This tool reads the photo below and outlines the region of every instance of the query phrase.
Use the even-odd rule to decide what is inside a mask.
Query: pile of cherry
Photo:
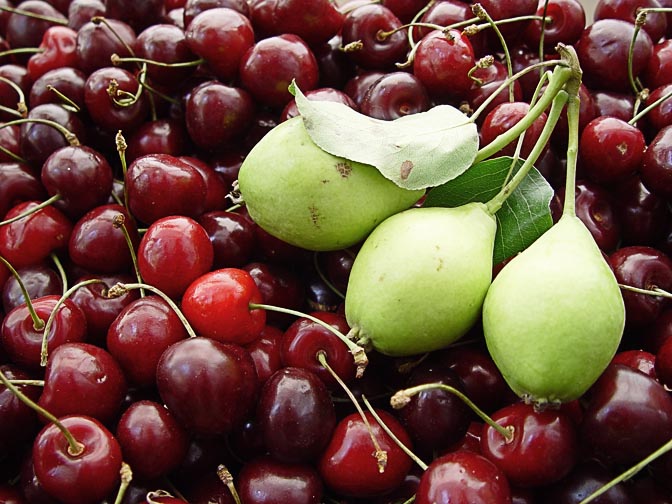
[[[354,0],[337,5],[327,0],[32,0],[15,4],[0,0],[0,283],[2,289],[0,355],[0,502],[13,503],[394,503],[578,503],[672,439],[672,311],[667,294],[672,288],[672,101],[658,101],[672,91],[672,14],[651,11],[635,25],[637,9],[672,6],[669,0],[600,0],[591,25],[579,0],[483,0],[480,4],[492,20],[521,19],[498,25],[506,46],[486,20],[474,20],[471,4],[458,0]],[[626,332],[614,361],[584,398],[542,411],[520,401],[509,389],[488,354],[478,327],[450,349],[398,360],[371,351],[363,377],[357,377],[351,353],[330,331],[299,313],[307,313],[347,333],[342,301],[356,248],[317,254],[285,244],[256,226],[235,199],[236,172],[249,149],[276,124],[298,113],[287,87],[293,78],[309,98],[340,101],[372,117],[389,120],[447,102],[468,112],[477,108],[508,76],[540,61],[540,45],[549,60],[558,42],[576,47],[582,69],[579,171],[575,206],[622,284],[646,290],[660,289],[660,297],[625,290]],[[672,455],[666,454],[607,490],[595,503],[672,503]],[[526,74],[490,104],[478,128],[485,144],[520,119],[534,95],[539,73]],[[562,207],[566,129],[561,122],[537,167],[557,192],[551,208]],[[422,391],[397,410],[389,402],[395,391],[433,381],[449,385],[465,395],[500,425],[513,426],[513,440],[508,442],[454,394],[438,389]],[[250,303],[277,306],[285,312],[249,308]],[[345,382],[357,399],[358,410],[339,382]],[[470,24],[486,27],[468,35],[461,29]],[[397,442],[413,449],[418,465]],[[432,28],[456,25],[449,35]],[[26,403],[32,401],[44,409],[40,415]],[[543,35],[538,17],[549,18]]]

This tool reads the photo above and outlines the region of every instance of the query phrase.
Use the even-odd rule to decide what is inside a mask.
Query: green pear
[[[408,356],[444,348],[465,334],[479,318],[483,301],[492,279],[492,262],[496,225],[495,219],[482,203],[471,203],[455,208],[430,207],[424,208],[412,208],[389,217],[372,232],[363,244],[354,261],[350,275],[345,298],[345,314],[353,335],[363,344],[367,343],[381,353],[393,356]]]
[[[252,219],[262,228],[272,235],[295,246],[317,251],[338,250],[359,243],[381,222],[389,216],[412,206],[424,194],[424,190],[410,190],[399,187],[384,177],[374,166],[350,161],[323,151],[310,139],[301,117],[297,116],[279,124],[264,136],[252,149],[242,163],[238,180],[240,193]]]
[[[524,251],[508,263],[495,278],[486,296],[483,308],[483,327],[488,350],[508,384],[520,397],[537,404],[567,402],[581,397],[601,374],[617,351],[623,332],[625,320],[625,309],[619,286],[610,268],[585,225],[575,215],[563,215],[560,220]]]

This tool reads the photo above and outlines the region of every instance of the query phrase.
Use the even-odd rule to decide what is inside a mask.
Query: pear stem
[[[362,400],[370,413],[381,427],[402,450],[424,471],[428,468],[428,465],[424,462],[404,444],[399,439],[384,422],[372,406],[366,397],[362,394]]]
[[[337,336],[348,348],[353,355],[357,370],[356,375],[359,379],[363,374],[368,363],[368,359],[363,348],[355,343],[331,325],[311,315],[287,308],[258,303],[249,303],[249,309],[261,309],[283,313],[293,315],[299,317],[306,318],[322,326]]]
[[[578,157],[579,139],[579,127],[580,105],[579,89],[582,75],[580,67],[567,87],[567,91],[569,95],[567,106],[568,138],[565,189],[565,197],[563,205],[563,215],[575,216],[575,196],[576,174]]]
[[[17,271],[4,257],[0,256],[0,262],[6,266],[14,278],[16,279],[25,301],[26,307],[33,322],[33,329],[37,331],[42,330],[44,327],[45,323],[38,315],[35,310],[26,287]]]
[[[405,389],[398,391],[391,397],[390,402],[391,406],[395,409],[400,409],[410,402],[411,397],[424,391],[439,389],[450,393],[456,396],[460,399],[480,418],[486,423],[502,435],[508,442],[511,441],[514,434],[511,427],[504,427],[498,424],[463,393],[454,387],[438,382],[427,383]]]
[[[647,466],[651,462],[668,452],[672,449],[672,439],[664,444],[658,449],[642,460],[616,477],[581,501],[578,504],[586,504],[590,503],[616,485],[632,477]]]

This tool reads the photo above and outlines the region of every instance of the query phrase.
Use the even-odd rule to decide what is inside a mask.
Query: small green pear
[[[471,203],[455,208],[430,207],[409,209],[386,219],[369,235],[355,258],[350,275],[345,298],[345,314],[353,335],[362,343],[367,342],[377,351],[392,356],[408,356],[444,348],[465,334],[479,318],[483,301],[492,279],[492,260],[496,226],[495,219],[483,203]]]
[[[399,187],[385,177],[373,166],[350,161],[323,151],[310,139],[301,117],[297,116],[281,123],[265,135],[250,151],[240,167],[238,182],[241,195],[251,217],[264,230],[282,240],[296,246],[315,251],[338,250],[359,243],[381,222],[389,216],[412,206],[424,194],[424,190],[410,190]]]
[[[624,330],[625,310],[619,286],[610,268],[585,225],[574,215],[566,214],[527,249],[508,263],[495,278],[486,296],[483,308],[483,327],[488,350],[508,384],[520,397],[537,404],[567,402],[581,397],[601,374],[617,351]]]

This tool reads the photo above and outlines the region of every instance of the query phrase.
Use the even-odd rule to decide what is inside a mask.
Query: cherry
[[[255,37],[254,30],[250,21],[245,15],[233,9],[224,7],[205,10],[195,16],[192,21],[186,23],[185,40],[190,50],[197,55],[206,60],[209,69],[224,83],[230,81],[238,76],[239,66],[244,55],[255,44]],[[223,52],[218,49],[222,47],[227,47],[227,51]]]
[[[250,220],[238,213],[222,210],[203,213],[197,220],[208,235],[213,246],[214,253],[213,268],[218,269],[228,267],[241,267],[248,263],[252,258],[255,247],[255,234],[254,225]]]
[[[355,65],[341,49],[342,45],[342,37],[338,34],[324,43],[313,47],[314,54],[318,63],[319,73],[319,85],[323,87],[330,87],[338,89],[343,89],[346,83],[355,73]]]
[[[304,464],[295,464],[281,463],[269,457],[260,457],[244,464],[239,473],[237,487],[242,502],[253,504],[279,504],[283,503],[304,504],[318,504],[322,502],[323,484],[316,470],[311,466]]]
[[[422,476],[419,483],[415,503],[420,504],[502,504],[511,502],[511,495],[509,485],[503,472],[492,462],[480,454],[465,450],[461,450],[446,454],[433,460]]]
[[[201,159],[195,157],[182,155],[179,159],[189,164],[199,172],[203,178],[206,186],[206,195],[204,208],[204,212],[224,210],[227,205],[227,196],[231,189],[231,185],[227,183],[224,177],[217,172],[213,166]]]
[[[540,4],[536,12],[538,16],[546,15],[543,33],[544,39],[544,49],[553,51],[559,42],[568,45],[574,45],[580,37],[586,25],[586,15],[583,5],[577,0],[550,0],[544,10],[544,4]],[[525,41],[531,47],[538,47],[541,41],[542,21],[531,21],[527,26],[525,33]]]
[[[344,18],[341,31],[342,43],[345,48],[352,44],[347,51],[348,56],[356,64],[367,70],[381,70],[386,71],[392,69],[396,63],[403,63],[409,48],[405,32],[401,29],[402,23],[390,9],[380,4],[365,4],[350,11]],[[384,35],[388,32],[395,32],[390,35]]]
[[[58,501],[47,493],[40,482],[35,475],[31,449],[21,461],[19,486],[23,495],[29,504],[58,504]]]
[[[164,351],[171,345],[187,338],[187,331],[172,308],[161,298],[157,296],[147,296],[130,301],[120,312],[108,328],[106,339],[106,346],[122,368],[127,379],[133,385],[145,388],[153,387],[156,382],[156,367]]]
[[[249,18],[250,13],[249,6],[249,2],[245,0],[173,0],[173,3],[181,4],[182,10],[182,19],[184,27],[188,27],[193,19],[199,14],[204,11],[216,8],[230,8]],[[171,0],[168,0],[167,7]]]
[[[481,128],[481,141],[483,146],[490,144],[496,137],[510,129],[522,119],[530,111],[530,105],[526,102],[505,102],[496,106],[486,115]],[[546,114],[542,113],[532,124],[526,131],[520,152],[520,157],[524,159],[528,157],[533,147],[537,141],[546,122]],[[496,155],[514,156],[517,144],[517,141],[513,141],[498,152]]]
[[[657,133],[655,137],[649,144],[644,154],[641,166],[640,173],[642,181],[650,191],[667,199],[672,198],[672,178],[669,166],[666,161],[669,157],[669,153],[672,146],[672,125],[663,128]]]
[[[592,90],[593,100],[597,108],[597,112],[596,116],[613,116],[626,121],[630,120],[634,114],[634,99],[631,94],[608,91],[598,91]]]
[[[79,142],[86,142],[86,132],[83,121],[73,112],[53,103],[47,103],[30,108],[27,118],[31,121],[21,124],[20,148],[22,157],[27,161],[40,167],[52,153],[62,147],[69,145],[75,145]],[[32,120],[53,122],[49,125],[42,122],[32,122]]]
[[[501,2],[497,0],[485,0],[480,2],[481,6],[494,21],[502,20],[510,18],[533,15],[536,11],[539,3],[535,0],[517,0],[506,2]],[[519,21],[521,22],[508,23],[499,27],[507,41],[515,41],[523,36],[530,21]],[[498,49],[501,44],[497,42],[495,47]]]
[[[187,433],[168,410],[160,404],[150,400],[139,400],[128,407],[119,420],[116,427],[116,436],[122,450],[125,460],[132,468],[134,478],[149,480],[166,475],[178,467],[187,452],[189,445],[189,438]]]
[[[316,459],[329,443],[336,424],[336,416],[333,403],[328,390],[320,378],[308,369],[288,366],[276,371],[265,383],[260,393],[256,411],[256,416],[260,434],[270,455],[279,462],[294,463],[310,462]]]
[[[284,331],[268,324],[262,331],[261,335],[255,340],[246,346],[255,364],[259,386],[262,387],[271,375],[283,367],[281,355],[281,348]]]
[[[344,16],[338,8],[338,5],[328,0],[313,0],[309,1],[301,0],[253,0],[249,2],[249,16],[256,31],[264,38],[285,33],[296,34],[312,47],[326,42],[340,31]]]
[[[130,162],[144,155],[157,154],[166,154],[177,157],[183,156],[188,152],[190,145],[185,125],[182,121],[176,119],[166,118],[146,122],[139,126],[128,139],[127,144],[126,157],[126,161]]]
[[[35,411],[19,400],[13,392],[4,385],[0,384],[0,449],[4,457],[15,450],[24,448],[25,443],[31,442],[40,427]],[[7,364],[1,364],[0,371],[10,380],[27,380],[33,378],[30,374],[15,365]],[[18,389],[32,400],[36,402],[40,394],[39,387],[28,385],[17,385]]]
[[[501,409],[493,414],[492,420],[500,425],[512,429],[512,439],[507,439],[488,424],[484,425],[481,440],[482,453],[499,467],[505,474],[510,484],[519,487],[538,487],[560,480],[572,470],[579,458],[578,432],[573,420],[560,410],[537,411],[532,405],[518,402]]]
[[[663,39],[653,46],[653,53],[647,64],[643,78],[646,84],[649,89],[655,89],[666,84],[672,83],[672,68],[669,57],[672,50],[672,42],[667,39]]]
[[[413,63],[413,73],[425,87],[430,95],[434,98],[441,101],[464,98],[474,82],[469,75],[469,71],[475,66],[474,50],[467,36],[456,30],[451,30],[446,33],[436,30],[423,37],[416,47]]]
[[[37,264],[21,268],[17,272],[23,285],[28,293],[31,300],[47,295],[60,295],[63,291],[63,287],[61,282],[61,278],[55,270],[45,264]],[[26,303],[21,285],[16,277],[10,276],[4,283],[2,290],[2,307],[5,313],[8,313],[16,307]]]
[[[29,93],[32,82],[25,66],[9,63],[0,66],[0,76],[8,80],[19,88],[24,96]],[[16,88],[3,80],[0,84],[0,103],[5,106],[20,113],[18,103],[19,101]],[[16,114],[10,114],[3,111],[0,115],[4,122],[12,119],[16,119]]]
[[[280,110],[293,98],[288,89],[291,82],[295,80],[298,87],[304,92],[316,88],[319,82],[319,71],[316,58],[308,45],[298,35],[288,34],[283,34],[260,40],[244,53],[240,62],[240,80],[244,88],[252,95],[256,102]]]
[[[596,4],[593,16],[594,20],[607,19],[621,19],[634,24],[639,10],[643,8],[660,8],[661,4],[656,0],[601,0]],[[648,12],[642,27],[648,34],[653,42],[657,42],[665,35],[667,28],[667,22],[665,12]]]
[[[116,54],[120,57],[127,57],[131,56],[129,49],[135,45],[136,37],[135,31],[125,22],[115,19],[89,18],[92,19],[78,29],[76,49],[77,55],[77,67],[88,75],[97,70],[111,65],[111,55]]]
[[[15,48],[24,47],[35,47],[39,45],[45,32],[52,26],[61,21],[65,21],[65,16],[44,0],[26,0],[15,5],[17,10],[34,14],[38,16],[31,16],[23,14],[19,12],[12,12],[8,18],[4,34],[11,47]]]
[[[356,110],[359,108],[352,98],[344,92],[337,89],[326,87],[310,90],[305,93],[305,97],[310,100],[325,101],[331,101],[344,104]],[[280,120],[281,122],[292,117],[299,115],[298,106],[297,108],[295,99],[292,99],[284,108],[280,115]]]
[[[27,63],[27,69],[30,76],[31,80],[35,81],[47,71],[62,67],[73,67],[77,65],[76,46],[76,42],[77,32],[71,28],[64,26],[50,26],[45,32],[38,48],[41,52],[36,53],[30,57]]]
[[[367,499],[387,493],[399,486],[404,480],[411,468],[412,461],[380,426],[374,416],[370,412],[365,412],[366,424],[359,413],[353,413],[343,418],[338,422],[328,445],[318,461],[318,470],[326,486],[338,494]],[[383,410],[379,410],[375,412],[396,437],[407,447],[411,446],[410,438],[402,426],[393,415]],[[387,452],[387,461],[382,473],[375,455],[377,448],[373,445],[372,436],[376,439],[381,450]]]
[[[100,0],[70,0],[67,12],[68,22],[68,26],[77,31],[81,28],[93,18],[103,16],[105,13],[105,4]]]
[[[84,85],[86,80],[86,76],[83,72],[76,68],[66,67],[60,67],[46,72],[38,78],[34,82],[30,89],[29,100],[30,105],[33,107],[46,103],[55,103],[60,104],[64,101],[59,95],[59,93],[66,97],[70,101],[80,108],[84,108]]]
[[[655,248],[644,246],[627,246],[617,250],[609,256],[609,262],[619,283],[628,286],[649,290],[656,288],[667,290],[672,287],[672,261],[664,254]],[[623,290],[622,293],[625,304],[627,324],[631,327],[640,327],[649,323],[653,322],[667,304],[666,298],[652,296]]]
[[[245,135],[251,126],[255,109],[254,103],[249,93],[243,89],[225,85],[218,81],[212,80],[203,83],[191,90],[186,100],[185,109],[185,119],[187,130],[192,141],[196,146],[204,150],[213,150],[222,149]]]
[[[261,303],[262,296],[251,275],[246,271],[236,268],[224,268],[206,273],[195,280],[188,286],[182,298],[182,309],[186,317],[200,335],[222,342],[242,344],[249,343],[258,337],[265,326],[266,314],[265,310],[249,308],[251,303]]]
[[[343,87],[344,92],[353,100],[358,107],[360,106],[369,87],[380,78],[388,75],[382,71],[368,70],[370,71],[363,71],[359,72],[348,80]]]
[[[602,19],[595,22],[585,28],[576,45],[576,49],[583,72],[583,80],[590,89],[624,92],[630,90],[630,82],[628,78],[628,55],[631,41],[634,35],[635,27],[631,22],[615,19]],[[636,36],[632,59],[632,73],[634,77],[639,76],[644,70],[653,50],[653,44],[647,32],[642,29]]]
[[[641,372],[655,379],[657,378],[656,367],[656,355],[644,350],[632,349],[634,350],[623,350],[618,352],[614,357],[611,362],[615,364],[623,364]]]
[[[425,111],[430,108],[430,99],[424,86],[417,77],[412,74],[401,72],[392,72],[379,79],[369,87],[361,103],[360,110],[363,114],[379,119],[392,120],[403,116]]]
[[[146,0],[141,3],[129,0],[106,0],[105,4],[106,8],[105,15],[110,18],[117,19],[128,23],[135,29],[141,29],[151,24],[155,25],[160,22],[164,14],[164,0]]]
[[[622,364],[611,364],[601,376],[589,392],[588,401],[580,428],[582,443],[588,454],[609,465],[627,467],[639,461],[651,453],[672,437],[672,399],[663,386],[651,377]]]
[[[92,417],[107,425],[117,418],[127,390],[127,384],[122,369],[112,355],[105,350],[92,344],[81,342],[63,343],[50,353],[45,372],[45,383],[38,404],[51,413],[59,417],[76,414]]]
[[[0,255],[16,268],[37,264],[42,262],[48,258],[50,254],[60,251],[66,247],[72,231],[72,224],[64,214],[52,206],[48,206],[38,209],[39,202],[33,201],[26,201],[11,208],[5,215],[6,220],[22,215],[26,212],[33,212],[13,222],[0,226]]]
[[[60,502],[71,504],[94,504],[99,502],[118,486],[122,461],[122,454],[119,444],[110,431],[95,419],[78,415],[72,415],[59,419],[82,447],[82,452],[78,454],[71,453],[71,448],[61,431],[53,424],[46,426],[36,437],[33,446],[32,453],[35,475],[48,494],[56,498]]]
[[[158,219],[172,215],[181,215],[194,218],[203,213],[207,189],[203,177],[197,169],[176,157],[165,154],[149,154],[138,158],[129,165],[125,180],[128,196],[128,202],[131,213],[140,221],[150,224]],[[172,195],[170,199],[161,197],[168,192]]]
[[[328,365],[344,383],[348,383],[354,380],[356,371],[353,357],[348,348],[335,334],[310,319],[304,318],[299,318],[286,329],[281,342],[280,353],[284,366],[297,367],[311,371],[323,381],[331,390],[335,390],[338,384],[333,376],[318,360],[318,354],[322,353]],[[311,315],[333,326],[343,334],[347,334],[349,327],[344,316],[330,312],[312,312]]]
[[[142,237],[137,251],[138,261],[138,269],[143,281],[157,288],[167,295],[174,298],[181,296],[189,285],[200,276],[209,271],[213,263],[213,248],[208,235],[202,227],[194,220],[188,217],[180,216],[168,216],[153,222]],[[176,264],[180,265],[179,269],[175,269]]]
[[[157,387],[162,400],[180,423],[193,433],[204,435],[224,435],[241,426],[251,411],[255,403],[257,394],[257,382],[254,362],[247,351],[242,347],[232,344],[227,344],[204,337],[196,337],[183,340],[172,345],[164,351],[157,366]]]
[[[0,162],[5,163],[16,163],[17,159],[20,159],[20,129],[18,125],[13,125],[0,129],[0,139],[1,145],[7,150],[0,152]]]
[[[645,115],[642,122],[642,128],[650,132],[648,136],[654,136],[662,129],[667,126],[672,124],[672,101],[666,98],[672,90],[672,83],[668,84],[664,84],[651,90],[647,98],[644,103],[645,106],[653,105],[655,103],[659,103]]]
[[[465,96],[470,108],[476,109],[482,105],[486,99],[490,98],[492,95],[507,78],[508,74],[507,67],[502,63],[494,60],[493,64],[485,68],[477,68],[472,75],[472,84]],[[482,110],[486,115],[499,105],[509,101],[509,93],[507,88],[498,92],[497,96]],[[513,85],[514,101],[518,102],[523,100],[523,88],[521,84],[524,80],[516,80]],[[476,120],[482,125],[484,115],[480,115]],[[517,60],[514,52],[513,62],[514,66]]]

